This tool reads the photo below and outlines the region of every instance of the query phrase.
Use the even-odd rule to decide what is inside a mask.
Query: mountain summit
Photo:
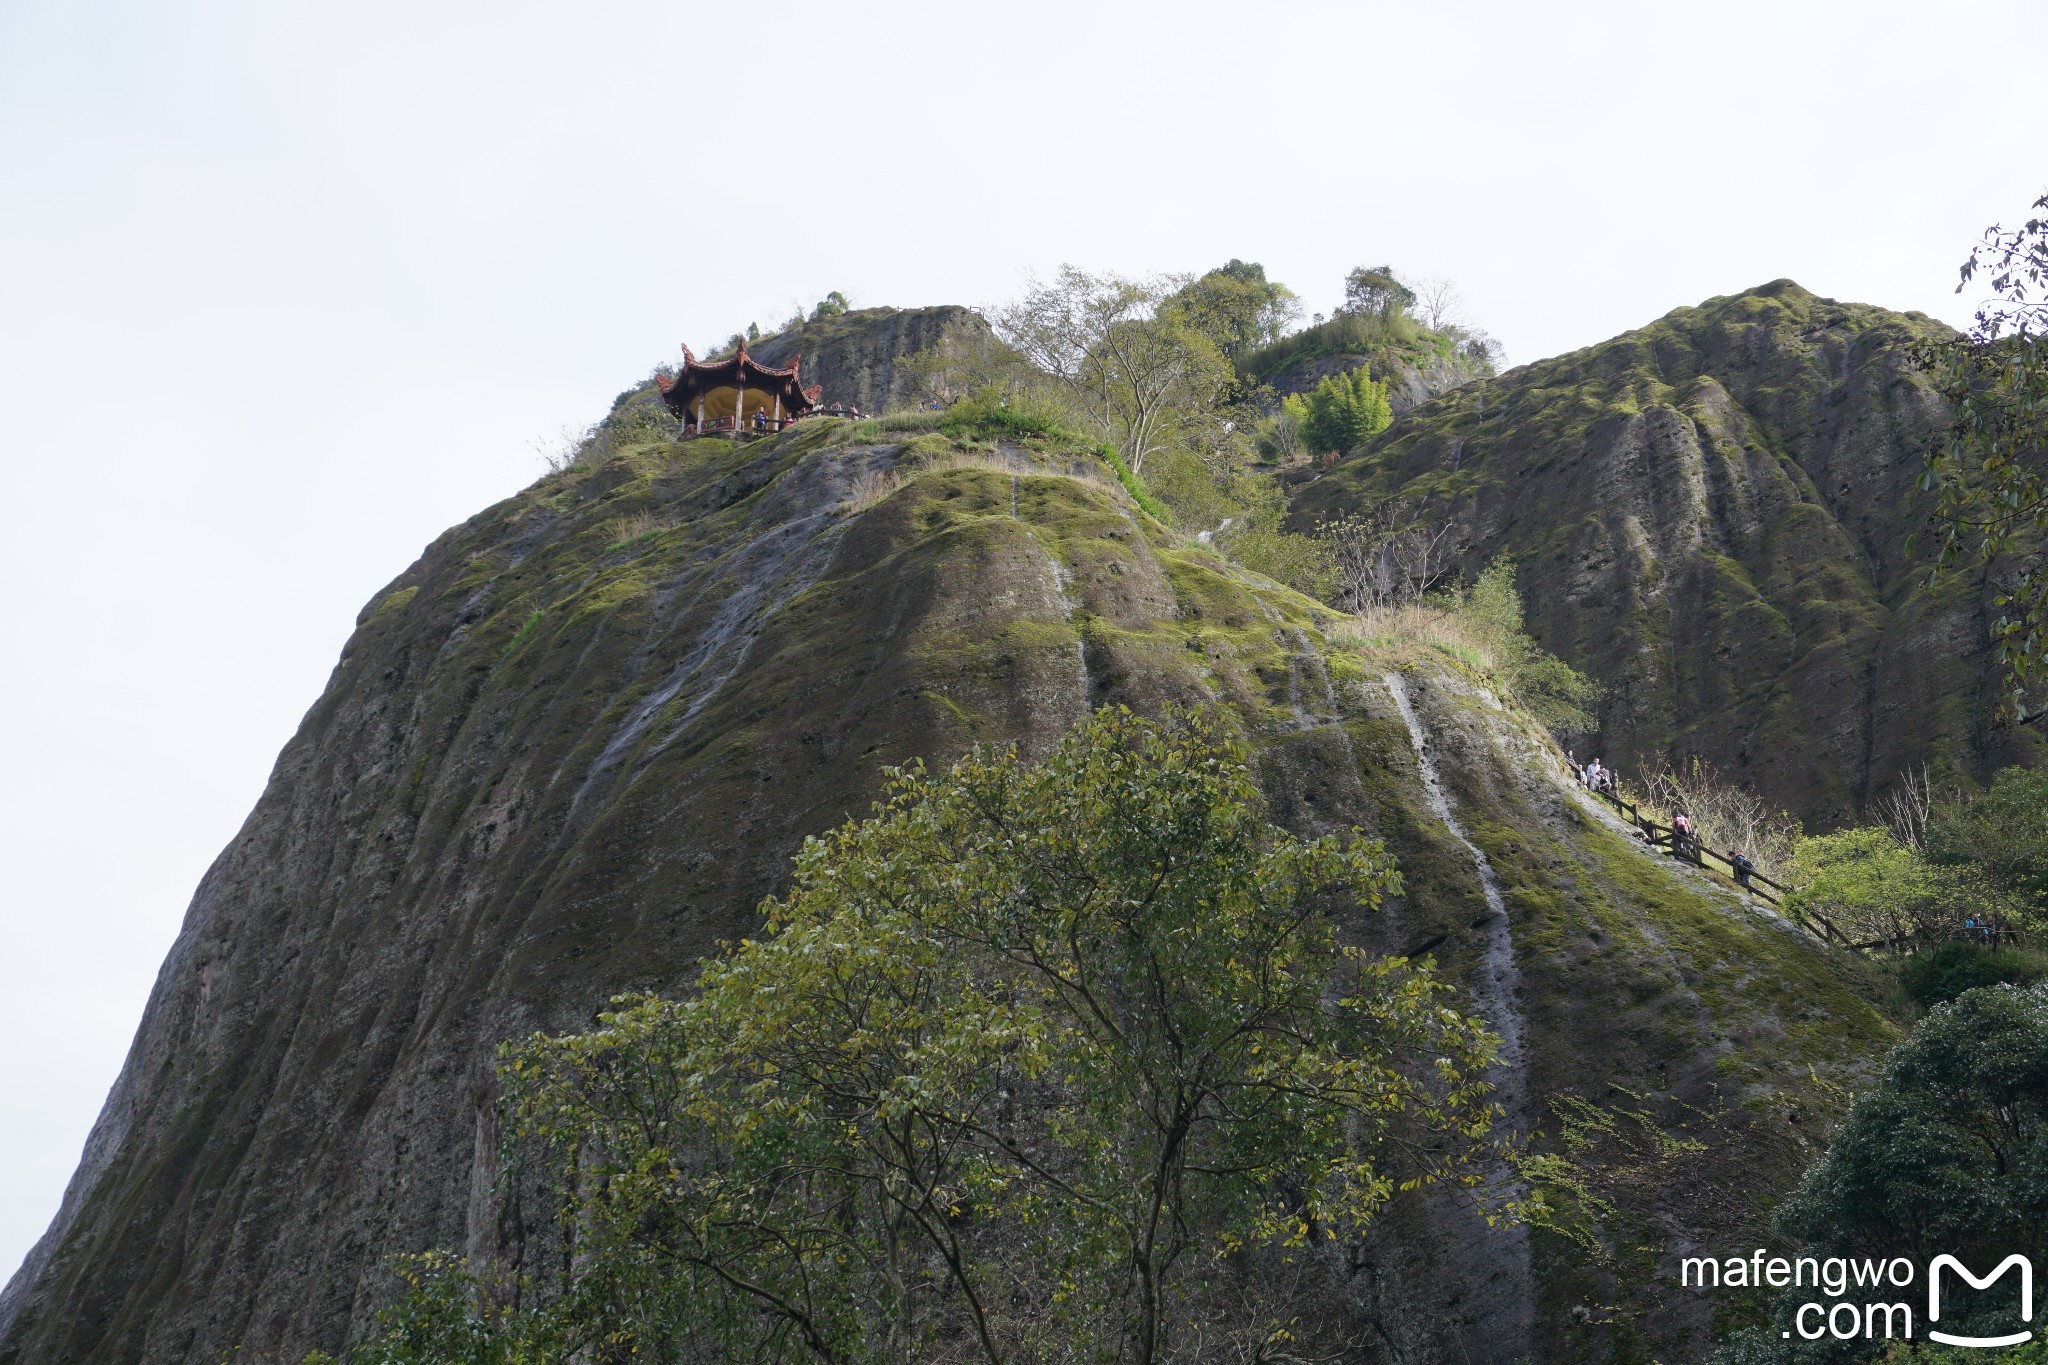
[[[1923,762],[1942,780],[1979,784],[2004,765],[2048,759],[2044,736],[1995,724],[2002,696],[1987,634],[1992,587],[1981,574],[1955,574],[1927,591],[1933,536],[1921,534],[1932,499],[1917,489],[1926,454],[1946,431],[1947,411],[1908,357],[1912,346],[1948,330],[1925,316],[1824,299],[1784,279],[1675,312],[1636,332],[1465,386],[1405,414],[1368,449],[1304,490],[1293,513],[1299,524],[1387,498],[1455,519],[1467,568],[1513,555],[1540,642],[1607,686],[1595,749],[1626,765],[1641,755],[1701,755],[1820,828],[1848,821]]]
[[[1406,891],[1384,911],[1343,925],[1352,942],[1436,959],[1505,1043],[1498,1093],[1515,1128],[1561,1143],[1588,1106],[1626,1095],[1645,1135],[1574,1237],[1491,1227],[1447,1199],[1411,1203],[1328,1273],[1361,1336],[1419,1361],[1697,1352],[1712,1310],[1648,1258],[1619,1263],[1603,1247],[1753,1245],[1769,1201],[1817,1150],[1807,1133],[1890,1042],[1893,1032],[1813,943],[1763,907],[1643,849],[1563,778],[1556,750],[1458,654],[1420,640],[1360,638],[1323,607],[1171,533],[1146,514],[1092,448],[920,414],[873,424],[812,420],[753,443],[668,438],[652,383],[624,394],[587,458],[451,529],[371,601],[246,824],[203,879],[56,1223],[0,1300],[0,1363],[288,1359],[357,1341],[394,1288],[390,1256],[439,1246],[545,1277],[561,1258],[545,1199],[500,1180],[495,1048],[507,1038],[579,1027],[621,989],[683,990],[704,953],[755,928],[760,898],[784,888],[798,842],[865,811],[887,763],[948,760],[984,740],[1039,755],[1093,707],[1208,702],[1234,710],[1252,740],[1270,819],[1303,836],[1363,828],[1398,856]],[[1359,469],[1326,481],[1331,495],[1380,477],[1468,500],[1475,539],[1551,544],[1519,489],[1583,490],[1609,518],[1577,512],[1531,569],[1593,583],[1549,628],[1593,653],[1594,591],[1645,572],[1598,558],[1685,526],[1725,534],[1711,514],[1628,510],[1715,507],[1724,466],[1750,470],[1763,553],[1796,531],[1853,550],[1809,510],[1816,481],[1781,448],[1816,400],[1787,398],[1772,429],[1733,405],[1671,320],[1646,334],[1423,407]],[[1887,360],[1886,321],[1783,291],[1721,306],[1724,315],[1802,308],[1815,319],[1814,368],[1844,373],[1828,450],[1922,408]],[[1774,375],[1773,332],[1705,322],[1699,334]],[[1597,1351],[1573,1308],[1611,1304]],[[1657,621],[1649,585],[1612,606]],[[1697,433],[1726,430],[1730,453],[1708,462]],[[1577,433],[1543,456],[1535,432]],[[1647,671],[1647,643],[1612,656]]]

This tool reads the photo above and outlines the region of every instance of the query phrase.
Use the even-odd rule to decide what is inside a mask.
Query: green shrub
[[[1138,506],[1163,525],[1172,526],[1173,518],[1167,508],[1151,495],[1143,482],[1131,470],[1113,446],[1105,443],[1098,447],[1098,452],[1110,466],[1127,492]]]
[[[1597,723],[1588,710],[1602,695],[1602,688],[1538,645],[1525,631],[1523,605],[1517,589],[1513,561],[1503,558],[1491,563],[1455,605],[1456,616],[1483,642],[1505,684],[1540,723],[1564,735],[1592,732]]]
[[[2029,985],[2044,975],[2040,963],[2026,954],[2012,949],[1989,949],[1965,943],[1950,943],[1905,958],[1900,974],[1905,989],[1916,1002],[1927,1007],[1945,1003],[1974,988],[1998,984]]]
[[[1283,412],[1298,418],[1301,438],[1311,452],[1350,452],[1392,424],[1392,413],[1385,385],[1372,379],[1363,368],[1325,377],[1298,408],[1283,404]]]
[[[1027,405],[1012,406],[969,399],[947,410],[938,424],[938,430],[957,439],[1005,440],[1019,442],[1031,439],[1052,440],[1073,440],[1049,412]]]

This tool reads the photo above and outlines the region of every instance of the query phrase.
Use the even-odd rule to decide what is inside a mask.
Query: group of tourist
[[[1567,749],[1566,756],[1567,764],[1583,785],[1596,792],[1615,794],[1616,786],[1613,771],[1604,767],[1598,757],[1581,766],[1571,751]]]

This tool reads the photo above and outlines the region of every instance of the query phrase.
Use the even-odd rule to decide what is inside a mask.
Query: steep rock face
[[[1372,378],[1386,385],[1389,405],[1397,416],[1471,381],[1471,372],[1457,361],[1435,358],[1420,364],[1402,356],[1340,353],[1302,358],[1281,367],[1265,379],[1279,395],[1307,393],[1328,377],[1366,367]]]
[[[1851,819],[1907,768],[1928,761],[1940,777],[1981,781],[2003,764],[2048,759],[2042,736],[1994,725],[1999,693],[1986,640],[1986,591],[1979,579],[1959,575],[1928,594],[1925,544],[1908,551],[1929,504],[1916,487],[1924,452],[1944,428],[1945,412],[1905,353],[1940,326],[1925,318],[1819,298],[1785,280],[1686,309],[1612,341],[1473,384],[1409,413],[1366,451],[1302,492],[1298,523],[1390,495],[1457,523],[1466,569],[1512,553],[1540,641],[1608,686],[1593,750],[1625,765],[1652,752],[1704,755],[1819,827]]]
[[[980,316],[965,307],[947,305],[916,309],[870,308],[809,322],[749,347],[751,354],[765,365],[786,366],[791,355],[802,355],[801,372],[806,383],[822,383],[824,401],[850,403],[867,412],[880,412],[892,406],[907,405],[913,397],[897,363],[934,345],[951,328],[987,328]]]
[[[1612,1246],[1741,1246],[1812,1149],[1792,1116],[1826,1112],[1812,1079],[1852,1080],[1889,1031],[1802,937],[1705,882],[1679,876],[1629,844],[1556,780],[1554,757],[1453,662],[1422,649],[1334,646],[1316,605],[1175,540],[1135,509],[1087,456],[1007,448],[962,458],[929,435],[910,445],[837,445],[853,428],[820,420],[759,444],[648,444],[542,482],[448,532],[371,603],[248,822],[203,880],[58,1224],[7,1296],[0,1362],[173,1362],[339,1349],[393,1291],[387,1256],[439,1245],[547,1275],[559,1260],[543,1210],[498,1186],[492,1053],[501,1039],[579,1025],[621,988],[682,989],[700,955],[750,929],[800,838],[864,812],[885,762],[949,759],[975,740],[1013,741],[1035,754],[1094,705],[1217,700],[1245,718],[1275,820],[1303,834],[1359,826],[1388,840],[1408,882],[1394,907],[1346,927],[1362,943],[1435,955],[1514,1046],[1500,1082],[1516,1126],[1554,1131],[1554,1104],[1620,1087],[1707,1147],[1697,1163],[1613,1188]],[[1330,1268],[1366,1339],[1407,1361],[1697,1354],[1709,1309],[1655,1264],[1610,1264],[1566,1238],[1494,1230],[1449,1201],[1413,1201]],[[1614,1307],[1596,1332],[1570,1313],[1589,1296]]]

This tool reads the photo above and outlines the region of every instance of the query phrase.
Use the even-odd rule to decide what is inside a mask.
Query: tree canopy
[[[1284,285],[1267,279],[1263,265],[1234,259],[1186,284],[1173,297],[1172,304],[1188,322],[1209,336],[1225,356],[1235,359],[1278,340],[1299,311],[1296,295]]]
[[[1484,1028],[1454,1011],[1429,967],[1340,947],[1336,920],[1399,889],[1398,871],[1380,843],[1356,835],[1301,842],[1264,823],[1246,752],[1218,714],[1175,712],[1155,723],[1116,709],[1094,715],[1036,767],[1009,751],[977,751],[943,775],[897,770],[875,815],[804,845],[789,894],[764,904],[768,930],[708,962],[690,998],[622,997],[591,1031],[508,1046],[502,1068],[512,1129],[554,1176],[569,1254],[558,1283],[533,1286],[517,1313],[491,1307],[489,1287],[446,1262],[418,1266],[382,1350],[462,1322],[474,1358],[873,1360],[1162,1359],[1196,1335],[1252,1353],[1331,1321],[1331,1296],[1313,1282],[1313,1244],[1360,1236],[1400,1188],[1442,1180],[1477,1185],[1497,1113],[1479,1076],[1495,1054]]]
[[[2048,771],[2011,768],[1996,775],[1990,788],[1966,802],[1941,805],[1930,817],[1925,840],[1930,859],[1944,865],[1975,864],[2032,902],[2037,910],[2048,909]]]
[[[1947,1253],[1982,1274],[2016,1252],[2039,1264],[2048,1252],[2048,983],[2022,989],[2007,985],[1976,988],[1931,1011],[1889,1056],[1874,1086],[1858,1095],[1825,1150],[1773,1218],[1777,1231],[1814,1258],[1907,1258],[1924,1271],[1932,1257]],[[1719,1365],[1872,1359],[1897,1342],[1796,1339],[1796,1310],[1817,1291],[1794,1286],[1777,1299],[1770,1328],[1746,1332],[1714,1356]],[[2017,1277],[2008,1274],[1985,1292],[1944,1299],[1940,1328],[1954,1334],[2002,1334],[2017,1319]],[[1962,1361],[1982,1353],[1965,1349],[1911,1358]],[[2001,1359],[2039,1358],[2036,1352],[1997,1353]]]
[[[1943,534],[1939,564],[1944,571],[1974,560],[1993,572],[1998,615],[1991,632],[2023,713],[2028,691],[2048,681],[2048,194],[2033,203],[2036,214],[2012,232],[1993,225],[1960,268],[1959,293],[1981,275],[1987,277],[1992,296],[1977,313],[1968,335],[1924,346],[1917,357],[1953,413],[1946,444],[1930,454],[1923,486],[1938,491],[1935,521]]]
[[[1344,311],[1386,317],[1405,313],[1415,305],[1417,297],[1414,291],[1398,279],[1389,264],[1374,267],[1360,266],[1349,272],[1346,277]]]
[[[1972,1255],[2048,1252],[2048,984],[2021,989],[2000,985],[1974,990],[1931,1012],[1889,1058],[1875,1087],[1857,1098],[1823,1158],[1812,1168],[1779,1214],[1779,1226],[1805,1243],[1843,1254]]]

